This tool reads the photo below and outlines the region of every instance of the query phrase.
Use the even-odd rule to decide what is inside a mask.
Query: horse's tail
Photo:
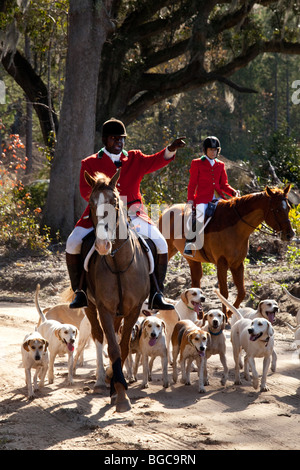
[[[35,305],[38,312],[40,316],[42,324],[43,323],[46,321],[46,318],[39,305],[38,300],[38,296],[40,288],[40,284],[37,284],[36,288],[35,297]]]
[[[220,299],[222,302],[232,313],[237,315],[238,319],[243,319],[243,317],[240,313],[233,305],[229,303],[227,299],[222,296],[220,292],[216,289],[214,289],[214,290],[216,294]]]

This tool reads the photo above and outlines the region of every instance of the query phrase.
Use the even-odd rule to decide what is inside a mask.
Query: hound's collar
[[[192,310],[193,311],[195,310],[191,307],[187,305],[186,305],[188,309]]]
[[[195,311],[194,308],[191,307],[187,305],[185,306],[192,311]],[[199,305],[199,311],[202,311],[202,307],[200,302]]]
[[[211,335],[216,336],[220,335],[222,333],[222,329],[220,329],[220,331],[216,333],[211,331],[209,328],[208,331]]]

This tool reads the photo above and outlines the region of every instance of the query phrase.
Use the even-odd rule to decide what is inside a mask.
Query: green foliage
[[[16,200],[24,200],[28,209],[32,211],[41,212],[45,205],[48,190],[49,182],[48,180],[38,180],[27,186],[20,185],[17,189],[14,189],[14,195]]]
[[[300,203],[298,206],[294,207],[290,210],[289,216],[291,223],[292,227],[296,234],[296,236],[300,237]]]
[[[193,150],[190,146],[186,146],[185,148],[178,151],[174,160],[165,168],[154,173],[144,176],[141,187],[144,198],[147,204],[165,204],[169,205],[173,204],[186,202],[187,198],[187,188],[189,180],[189,170],[191,161],[195,156]]]
[[[293,243],[288,245],[286,253],[286,258],[288,262],[292,265],[298,265],[300,262],[300,248],[299,244],[293,244]],[[291,209],[289,214],[289,218],[294,231],[295,231],[295,237],[299,238],[300,236],[300,203],[299,205],[292,208]]]
[[[260,162],[262,173],[267,173],[269,169],[268,160],[274,166],[276,173],[281,181],[299,184],[300,178],[300,149],[296,139],[287,135],[285,128],[282,128],[271,134],[270,138],[259,142],[255,151]]]
[[[287,253],[286,256],[288,263],[293,264],[291,265],[299,264],[300,260],[300,248],[294,245],[289,245],[287,249]]]

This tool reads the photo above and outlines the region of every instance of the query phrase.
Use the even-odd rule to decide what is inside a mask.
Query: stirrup
[[[193,242],[189,242],[185,244],[184,252],[183,253],[184,255],[194,257],[193,251],[197,250],[196,249],[195,244]]]
[[[76,290],[75,293],[75,297],[71,303],[70,302],[69,308],[72,309],[83,308],[88,306],[88,302],[86,294],[83,290]]]

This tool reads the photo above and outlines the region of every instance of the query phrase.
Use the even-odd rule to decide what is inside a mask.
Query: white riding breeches
[[[159,254],[163,254],[168,253],[168,246],[166,241],[164,237],[159,230],[155,225],[149,223],[143,219],[139,217],[135,217],[131,219],[132,226],[134,225],[136,232],[141,235],[150,238],[156,246],[157,252]]]
[[[156,226],[151,224],[139,217],[133,217],[130,223],[134,226],[137,233],[142,235],[151,239],[156,246],[157,252],[159,254],[164,254],[168,252],[168,247],[167,243],[165,239]],[[66,243],[66,252],[70,254],[80,254],[81,250],[82,241],[85,236],[94,229],[93,228],[85,228],[78,226],[76,226],[69,236]]]
[[[81,247],[83,238],[89,233],[95,229],[93,227],[89,228],[85,228],[78,226],[76,226],[71,233],[68,238],[66,244],[66,252],[70,254],[80,254],[81,252]]]

